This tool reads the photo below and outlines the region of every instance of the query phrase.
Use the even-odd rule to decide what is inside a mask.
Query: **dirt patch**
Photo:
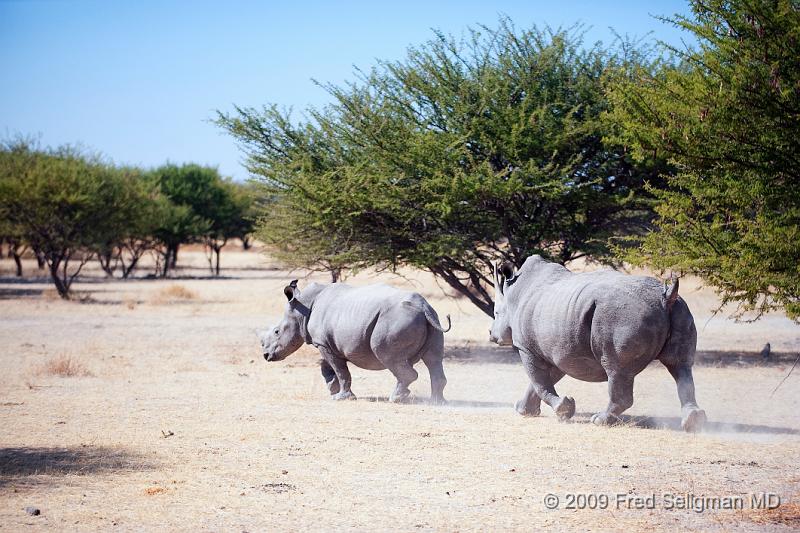
[[[35,519],[38,528],[54,530],[270,530],[453,531],[553,529],[579,531],[796,530],[797,459],[800,454],[800,372],[796,371],[769,397],[791,367],[784,356],[800,350],[798,326],[774,314],[752,325],[709,316],[719,300],[682,278],[681,289],[697,319],[700,348],[720,359],[694,368],[698,400],[710,418],[705,432],[689,436],[680,430],[680,407],[674,380],[660,363],[649,366],[635,379],[634,404],[618,427],[594,427],[588,418],[607,405],[607,384],[562,379],[556,390],[575,398],[578,412],[572,423],[560,423],[546,405],[539,417],[521,418],[512,408],[528,384],[515,353],[488,344],[486,337],[490,320],[463,299],[446,295],[427,274],[404,270],[403,278],[365,271],[347,281],[356,285],[381,281],[420,291],[441,315],[452,314],[453,330],[447,334],[445,407],[429,405],[430,381],[422,364],[410,403],[398,406],[386,400],[396,383],[390,373],[351,369],[356,402],[332,402],[320,374],[317,350],[307,345],[283,362],[265,363],[254,331],[275,322],[285,308],[284,286],[290,280],[327,282],[326,277],[272,269],[259,254],[223,250],[224,279],[210,278],[202,248],[182,250],[176,281],[143,278],[112,281],[90,266],[75,288],[92,292],[92,301],[84,304],[43,297],[47,281],[25,280],[28,296],[2,299],[0,319],[0,523],[10,531],[26,530]],[[554,493],[563,505],[569,495],[655,495],[737,496],[763,492],[779,494],[784,502],[774,511],[627,509],[547,509],[543,498]],[[96,374],[92,379],[61,379],[44,374],[28,387],[31,371],[47,364],[54,354],[71,358]],[[770,341],[777,362],[758,364],[759,350]],[[183,299],[161,293],[176,284],[195,296]],[[0,279],[0,295],[22,284]],[[23,511],[34,504],[43,514],[34,519]],[[735,352],[743,364],[719,362]],[[151,305],[169,298],[186,305]]]

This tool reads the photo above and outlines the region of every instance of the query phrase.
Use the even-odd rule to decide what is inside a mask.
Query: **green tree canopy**
[[[95,156],[86,155],[72,147],[63,147],[53,150],[41,150],[31,143],[24,141],[14,141],[3,145],[0,151],[0,218],[15,227],[20,237],[43,254],[55,286],[61,297],[68,298],[71,284],[94,252],[108,237],[106,229],[111,224],[120,200],[113,169]]]
[[[98,230],[99,238],[94,250],[102,267],[111,276],[119,266],[125,279],[133,272],[142,256],[155,245],[155,233],[159,216],[159,191],[146,173],[134,167],[110,167],[106,183],[109,197],[114,198],[114,203],[110,205],[106,223]]]
[[[153,178],[168,201],[161,206],[161,222],[155,233],[163,243],[164,268],[162,272],[166,275],[168,269],[174,267],[180,244],[198,242],[204,243],[210,251],[210,258],[216,255],[216,264],[211,269],[219,276],[219,259],[221,250],[231,238],[245,238],[252,230],[252,222],[248,217],[253,195],[245,187],[222,178],[216,168],[190,164],[180,165],[168,164],[153,170]]]
[[[606,73],[637,58],[599,45],[584,47],[580,28],[552,31],[548,29],[516,30],[507,19],[496,29],[480,28],[461,40],[437,33],[433,40],[410,50],[404,61],[384,62],[345,86],[325,85],[335,102],[323,110],[309,109],[305,120],[297,123],[275,105],[259,109],[239,108],[232,114],[218,114],[218,124],[235,136],[248,156],[248,170],[260,177],[267,206],[260,224],[262,238],[306,266],[323,264],[326,268],[412,265],[429,271],[466,296],[488,315],[493,312],[490,273],[492,261],[503,258],[519,265],[533,252],[564,262],[587,255],[595,259],[609,258],[609,238],[644,230],[652,214],[645,198],[640,194],[645,180],[658,181],[659,171],[654,162],[634,163],[620,143],[610,141],[609,123],[599,119],[609,106],[603,89]]]
[[[671,49],[678,61],[654,73],[642,70],[620,77],[609,92],[614,106],[608,119],[623,126],[614,141],[630,146],[636,159],[644,162],[655,155],[669,158],[678,171],[669,180],[670,189],[658,191],[657,230],[643,239],[641,250],[626,257],[637,262],[694,273],[719,290],[724,303],[738,302],[740,313],[755,309],[759,314],[774,308],[784,309],[789,317],[800,320],[800,4],[796,1],[707,0],[691,2],[693,16],[678,16],[668,21],[694,34],[700,45],[686,50]]]

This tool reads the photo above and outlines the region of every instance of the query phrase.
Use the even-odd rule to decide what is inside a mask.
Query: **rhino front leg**
[[[524,416],[539,416],[541,413],[541,398],[536,394],[536,390],[534,384],[530,382],[522,398],[515,405],[515,410],[520,414]]]
[[[523,396],[515,405],[515,410],[520,414],[524,416],[539,416],[541,412],[541,399],[536,392],[535,386],[530,382]],[[554,367],[551,369],[551,380],[554,386],[564,375],[564,373]]]
[[[664,363],[668,370],[675,380],[682,409],[682,421],[681,425],[684,430],[688,432],[696,432],[701,430],[706,421],[706,416],[705,411],[699,408],[695,398],[695,390],[692,372],[692,368],[689,364],[683,363],[671,365]]]
[[[575,414],[575,404],[574,399],[567,397],[559,397],[554,388],[554,372],[560,372],[556,367],[539,357],[520,349],[519,352],[521,360],[531,381],[528,391],[532,390],[535,394],[539,398],[552,408],[553,408],[560,421],[569,420]],[[529,399],[534,406],[537,402],[526,393],[525,401]]]
[[[619,420],[619,416],[633,404],[633,389],[634,377],[619,371],[608,372],[609,403],[605,411],[592,415],[591,422],[598,425],[608,425],[617,423]]]
[[[324,359],[320,361],[320,365],[321,373],[325,381],[327,388],[332,396],[340,391],[340,387],[338,379],[335,372],[328,362],[327,363]]]
[[[351,376],[347,364],[347,360],[334,353],[326,348],[319,348],[323,357],[324,362],[328,364],[334,373],[339,386],[339,391],[335,393],[331,390],[332,394],[331,398],[335,400],[340,400],[357,399],[350,389],[351,385]]]

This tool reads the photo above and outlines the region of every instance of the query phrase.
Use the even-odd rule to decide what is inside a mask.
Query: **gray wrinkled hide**
[[[442,393],[446,380],[442,367],[444,339],[438,316],[428,302],[420,294],[400,290],[383,284],[355,287],[340,283],[325,285],[313,283],[300,292],[293,281],[284,291],[288,300],[283,318],[278,325],[260,336],[266,361],[281,361],[305,343],[312,344],[319,349],[322,357],[321,370],[334,399],[353,399],[348,363],[370,370],[389,369],[397,379],[397,385],[390,397],[391,401],[403,401],[411,394],[407,386],[418,377],[412,366],[422,359],[431,375],[432,402],[439,403],[444,401]]]
[[[705,419],[705,413],[696,405],[692,372],[696,343],[696,331],[693,318],[685,302],[677,294],[677,282],[666,288],[655,278],[627,275],[611,270],[575,274],[561,265],[548,262],[538,256],[530,256],[516,274],[507,267],[496,273],[496,304],[490,339],[496,343],[515,346],[531,380],[531,384],[516,409],[524,415],[539,415],[541,399],[551,406],[562,420],[574,415],[575,406],[573,398],[558,396],[553,385],[564,375],[587,381],[608,381],[610,401],[606,410],[593,416],[592,421],[598,424],[613,423],[633,402],[633,378],[652,361],[659,358],[676,380],[683,413],[683,427],[690,431],[699,430]]]

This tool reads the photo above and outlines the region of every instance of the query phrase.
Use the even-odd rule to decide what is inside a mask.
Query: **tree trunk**
[[[172,247],[170,245],[166,245],[163,253],[158,254],[163,258],[163,263],[162,268],[160,273],[160,277],[165,278],[167,277],[171,262]]]
[[[434,267],[429,270],[436,276],[441,278],[449,285],[458,292],[466,296],[471,302],[488,316],[494,319],[494,302],[481,287],[475,288],[465,284],[457,277],[453,271]],[[471,284],[475,284],[475,280],[471,280]]]
[[[215,273],[216,277],[219,277],[220,273],[220,259],[221,247],[215,247],[216,260],[215,265]]]
[[[113,252],[108,251],[98,255],[98,260],[101,266],[102,270],[106,273],[107,277],[113,278],[113,273],[115,269],[111,266],[113,258]]]
[[[341,277],[341,268],[332,268],[329,270],[331,277],[332,284],[333,283],[337,283]]]
[[[66,281],[62,279],[59,273],[59,267],[62,261],[60,260],[53,260],[50,264],[50,271],[52,280],[60,297],[65,300],[69,300],[69,286]]]
[[[8,254],[12,257],[16,265],[16,277],[22,277],[23,273],[22,268],[21,258],[27,248],[26,246],[20,246],[20,242],[16,239],[8,239],[9,247]]]
[[[242,240],[243,249],[246,251],[249,250],[252,244],[249,237],[245,236]]]
[[[16,277],[22,277],[23,274],[21,258],[20,254],[17,253],[16,249],[11,248],[10,252],[16,265]]]
[[[134,254],[131,259],[130,263],[127,268],[123,261],[122,266],[122,275],[123,279],[128,279],[129,276],[137,266],[138,261],[141,256]]]
[[[171,261],[170,268],[175,270],[176,266],[179,248],[180,244],[174,244],[171,251]]]

